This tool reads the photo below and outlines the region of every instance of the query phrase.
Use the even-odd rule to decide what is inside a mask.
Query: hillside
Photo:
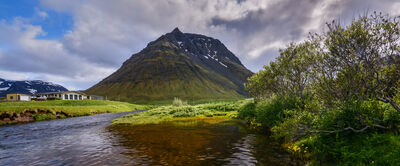
[[[131,56],[128,60],[124,62],[120,69],[86,91],[87,93],[108,96],[109,99],[119,99],[123,101],[152,100],[169,100],[175,97],[178,97],[189,100],[203,99],[240,98],[247,95],[244,85],[248,77],[252,75],[252,72],[245,68],[237,57],[230,51],[218,40],[203,35],[183,33],[177,28],[171,32],[164,35],[149,44],[140,52]]]

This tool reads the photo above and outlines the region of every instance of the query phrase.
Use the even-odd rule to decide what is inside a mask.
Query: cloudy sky
[[[15,80],[34,80],[38,79],[61,84],[70,89],[86,89],[93,85],[119,68],[125,60],[145,47],[147,43],[170,31],[178,26],[182,32],[199,33],[219,39],[240,59],[245,66],[254,72],[258,71],[267,63],[277,57],[279,48],[284,48],[286,44],[292,41],[296,42],[304,40],[309,32],[320,32],[324,30],[326,21],[339,20],[344,24],[348,24],[352,18],[367,12],[378,11],[395,16],[400,15],[400,1],[396,0],[207,0],[80,0],[0,0],[0,78]]]

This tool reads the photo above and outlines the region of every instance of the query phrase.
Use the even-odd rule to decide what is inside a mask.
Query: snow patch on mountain
[[[228,67],[228,66],[221,62],[219,62],[220,64],[226,68]]]
[[[9,89],[11,87],[3,87],[5,88],[0,88],[0,91],[5,91]]]
[[[32,94],[34,94],[38,91],[36,89],[26,89]]]

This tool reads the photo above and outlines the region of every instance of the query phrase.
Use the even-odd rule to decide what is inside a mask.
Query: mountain
[[[0,78],[0,97],[4,97],[9,93],[20,93],[31,94],[49,92],[53,92],[68,91],[67,89],[60,85],[51,83],[52,82],[46,82],[38,80],[30,81],[19,81],[7,80]]]
[[[151,42],[142,50],[138,53],[133,55],[127,60],[123,64],[118,70],[97,84],[87,90],[86,93],[108,96],[109,99],[119,99],[123,101],[154,100],[170,100],[175,97],[179,97],[185,99],[204,99],[237,98],[247,96],[247,93],[244,88],[244,84],[253,73],[244,67],[240,60],[218,40],[207,36],[197,34],[183,33],[176,27],[172,32],[163,35],[156,40]]]

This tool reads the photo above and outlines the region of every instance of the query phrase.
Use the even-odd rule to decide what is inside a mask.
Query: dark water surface
[[[246,127],[239,122],[233,121],[214,124],[203,122],[190,122],[168,123],[157,125],[129,126],[110,126],[111,120],[127,113],[117,113],[64,119],[7,126],[0,127],[0,165],[298,165],[296,161],[291,160],[290,156],[281,149],[279,145],[270,140],[264,135],[253,134],[246,131]]]

